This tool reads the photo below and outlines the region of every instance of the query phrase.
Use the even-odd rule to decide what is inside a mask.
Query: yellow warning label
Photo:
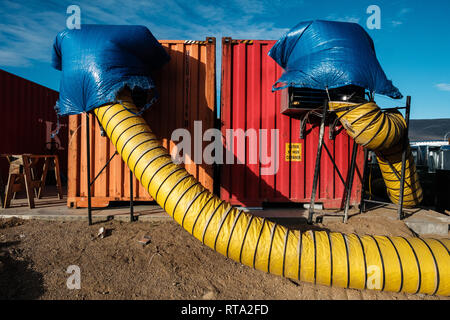
[[[298,162],[302,161],[302,144],[300,143],[286,143],[285,148],[285,161],[298,161]]]

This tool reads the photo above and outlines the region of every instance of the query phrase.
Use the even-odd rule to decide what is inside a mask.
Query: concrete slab
[[[76,209],[67,207],[67,201],[65,198],[61,200],[54,197],[43,197],[43,199],[35,199],[36,208],[30,209],[25,198],[20,198],[12,201],[12,207],[6,209],[0,208],[0,218],[6,218],[17,217],[23,219],[33,219],[57,221],[78,221],[87,220],[87,208],[80,208]],[[124,204],[123,206],[113,206],[106,208],[94,208],[92,212],[93,222],[107,221],[112,219],[129,222],[130,221],[129,206]],[[161,207],[156,204],[142,204],[136,203],[134,207],[134,215],[138,221],[151,221],[172,219]]]
[[[407,226],[416,233],[420,235],[425,235],[432,234],[445,236],[448,235],[450,222],[450,217],[446,215],[436,212],[432,210],[422,210],[407,217],[404,221]]]

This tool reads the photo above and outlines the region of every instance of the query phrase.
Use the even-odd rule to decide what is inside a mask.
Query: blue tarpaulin
[[[269,54],[285,71],[273,87],[274,91],[289,87],[320,89],[331,89],[348,85],[356,85],[364,88],[372,92],[398,99],[403,97],[399,91],[386,76],[377,59],[373,41],[366,31],[359,25],[355,23],[315,20],[300,23],[290,30],[272,47]],[[279,87],[281,83],[285,84]]]
[[[60,86],[60,93],[56,108],[59,115],[70,115],[89,111],[102,105],[116,101],[116,95],[123,87],[127,86],[131,89],[138,88],[146,90],[154,88],[154,84],[150,76],[151,72],[157,69],[169,61],[170,57],[149,30],[143,26],[89,25],[81,25],[80,29],[64,30],[57,35],[53,47],[53,67],[62,71]]]

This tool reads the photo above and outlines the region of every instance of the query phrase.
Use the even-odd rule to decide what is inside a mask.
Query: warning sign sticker
[[[302,161],[302,144],[300,143],[286,143],[285,152],[285,161],[298,161],[298,162]]]

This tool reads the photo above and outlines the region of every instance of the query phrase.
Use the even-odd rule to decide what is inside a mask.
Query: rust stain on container
[[[282,69],[267,54],[276,41],[268,40],[235,40],[223,37],[222,44],[221,120],[222,124],[222,135],[226,138],[228,129],[256,130],[257,134],[253,142],[246,138],[243,154],[239,155],[236,139],[233,151],[229,143],[225,148],[225,152],[235,160],[235,164],[225,164],[221,166],[220,194],[222,199],[229,201],[234,205],[251,206],[262,206],[266,203],[291,202],[302,202],[306,203],[310,201],[315,162],[319,137],[319,123],[306,124],[304,139],[300,139],[300,119],[289,117],[280,113],[281,91],[272,92],[272,86],[282,73]],[[326,149],[322,151],[320,177],[316,202],[323,203],[325,208],[342,208],[345,187],[341,180],[347,181],[353,141],[340,127],[334,140],[329,140],[329,126],[325,131],[325,143],[330,154],[335,160],[335,168]],[[273,144],[271,140],[274,128],[279,130],[278,142],[277,167],[273,174],[266,174],[268,165],[261,164],[261,151],[271,155]],[[357,160],[357,170],[355,176],[351,201],[352,206],[360,202],[363,159],[363,150],[359,146]],[[267,133],[267,144],[265,148],[258,147],[263,133]],[[250,159],[256,154],[257,161]]]
[[[202,121],[203,131],[214,127],[216,110],[215,51],[216,46],[215,38],[206,38],[206,41],[164,40],[160,41],[171,57],[171,61],[153,76],[160,96],[159,101],[143,114],[152,129],[162,140],[165,147],[172,151],[176,143],[170,140],[172,133],[175,129],[184,128],[190,131],[193,138],[194,128],[194,121]],[[86,207],[87,203],[86,158],[85,160],[86,140],[85,115],[71,115],[69,119],[68,188],[68,206],[75,207]],[[97,207],[103,207],[108,205],[110,201],[126,201],[130,199],[129,188],[129,170],[120,157],[116,156],[92,186],[92,206]],[[102,138],[97,120],[91,117],[91,174],[92,180],[115,152],[115,148],[106,136]],[[206,187],[212,191],[213,187],[213,167],[205,164],[196,164],[192,162],[185,164],[187,171],[193,175]],[[133,195],[135,201],[150,201],[153,200],[137,180],[133,178]],[[187,156],[193,158],[192,153]]]
[[[0,121],[0,153],[24,154],[22,153],[45,154],[51,153],[51,149],[52,143],[55,150],[55,154],[59,155],[61,173],[65,176],[67,172],[67,119],[60,118],[61,127],[59,132],[55,139],[51,139],[51,132],[56,129],[56,125],[57,119],[54,107],[58,97],[58,92],[0,69],[0,97],[2,98],[1,109],[2,115]],[[2,179],[6,183],[8,167],[8,162],[2,157],[0,164]]]

